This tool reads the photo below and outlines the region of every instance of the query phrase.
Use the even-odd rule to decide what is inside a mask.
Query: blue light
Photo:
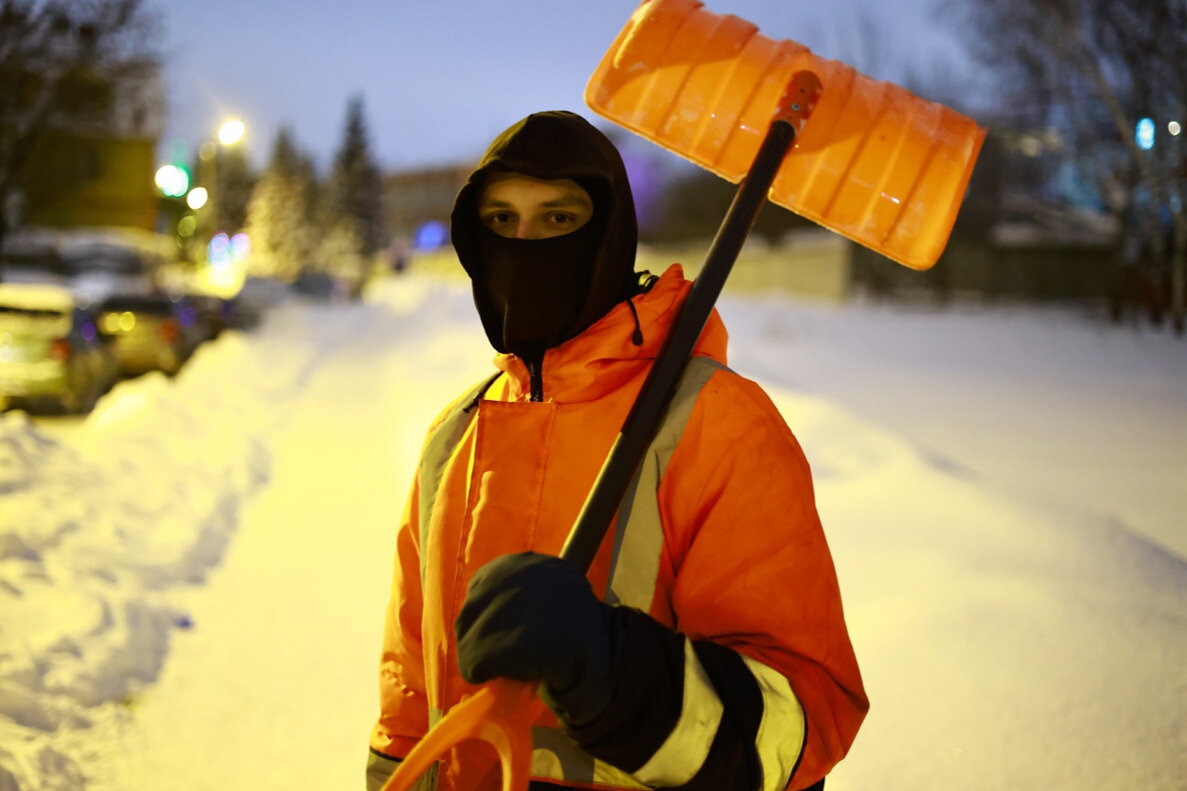
[[[207,256],[212,268],[217,269],[224,269],[230,265],[231,261],[231,243],[229,237],[224,233],[218,233],[213,237],[208,245]]]
[[[421,224],[414,232],[413,245],[415,249],[425,251],[433,250],[444,246],[448,241],[449,236],[447,226],[440,221],[430,220]]]
[[[1151,118],[1147,117],[1139,120],[1136,126],[1135,140],[1138,146],[1144,150],[1148,150],[1152,148],[1154,144],[1155,134],[1155,126],[1154,122]]]

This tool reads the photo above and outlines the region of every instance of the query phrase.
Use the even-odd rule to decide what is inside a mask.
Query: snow
[[[112,791],[361,787],[367,733],[375,713],[375,666],[398,516],[425,427],[444,402],[488,371],[490,355],[463,283],[407,275],[378,284],[361,304],[282,303],[254,333],[229,333],[203,348],[176,379],[148,375],[119,385],[86,420],[32,420],[17,412],[0,416],[0,789]],[[872,701],[872,711],[849,757],[829,776],[828,789],[1184,788],[1187,760],[1187,346],[1166,333],[1109,325],[1070,309],[958,306],[945,311],[858,302],[840,307],[734,295],[722,301],[734,368],[764,384],[798,436],[813,466],[820,509],[841,579],[850,627]]]

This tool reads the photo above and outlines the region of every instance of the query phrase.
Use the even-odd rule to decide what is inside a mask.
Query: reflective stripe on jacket
[[[786,425],[758,386],[723,368],[726,333],[715,313],[700,340],[679,396],[590,571],[591,584],[609,601],[646,612],[680,642],[658,647],[678,669],[676,715],[635,742],[653,741],[639,757],[606,749],[616,765],[590,757],[545,713],[534,730],[533,775],[569,785],[626,788],[683,786],[705,772],[735,696],[719,696],[723,675],[744,675],[753,714],[749,737],[762,789],[806,786],[824,774],[847,750],[867,707],[846,631],[832,564],[816,514],[807,463]],[[381,715],[370,740],[373,751],[397,757],[405,754],[435,720],[472,689],[458,675],[451,628],[472,572],[498,555],[526,550],[557,554],[690,284],[674,266],[649,291],[633,300],[644,343],[632,343],[635,320],[628,305],[620,305],[586,332],[544,355],[544,402],[529,402],[527,372],[518,358],[501,354],[495,361],[502,372],[483,394],[473,391],[446,410],[431,430],[397,540],[397,558],[381,668]],[[438,788],[464,788],[489,765],[461,750],[440,766]]]

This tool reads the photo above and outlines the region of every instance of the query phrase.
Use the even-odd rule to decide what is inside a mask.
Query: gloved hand
[[[502,556],[481,567],[470,580],[466,599],[455,622],[460,673],[472,685],[497,677],[544,682],[540,697],[561,718],[573,726],[588,722],[601,713],[610,700],[612,681],[613,629],[618,620],[614,608],[599,601],[584,575],[573,563],[551,556],[528,552]]]

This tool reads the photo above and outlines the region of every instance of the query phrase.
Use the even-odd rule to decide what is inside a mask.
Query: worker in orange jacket
[[[690,286],[676,264],[658,277],[635,273],[636,219],[625,168],[611,141],[578,115],[546,111],[525,118],[499,135],[456,198],[451,240],[469,277],[498,372],[447,407],[430,429],[397,540],[395,571],[382,651],[380,715],[371,735],[366,787],[376,790],[429,728],[476,685],[499,676],[537,683],[548,709],[533,729],[532,788],[664,788],[763,791],[812,788],[849,749],[868,706],[846,627],[834,567],[816,511],[809,465],[793,435],[760,386],[725,368],[726,332],[716,312],[709,320],[670,408],[588,576],[556,557]],[[492,758],[472,743],[454,751],[419,781],[419,788],[497,788]]]

